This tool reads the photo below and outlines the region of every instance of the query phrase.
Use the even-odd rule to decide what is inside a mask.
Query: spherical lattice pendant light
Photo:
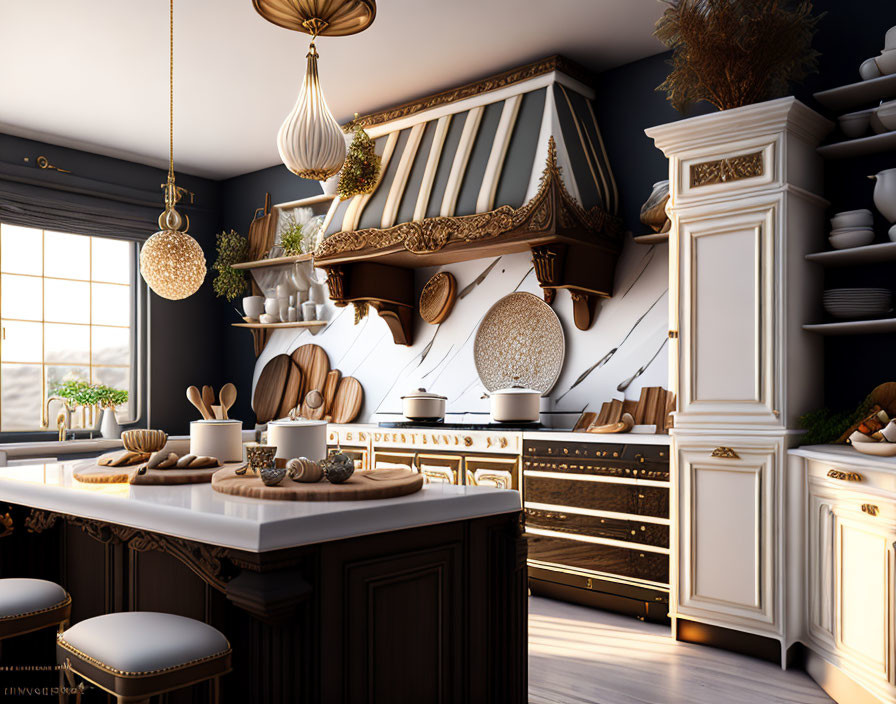
[[[161,297],[171,300],[184,299],[196,292],[204,280],[206,273],[205,257],[201,247],[196,240],[186,233],[189,227],[189,218],[174,209],[183,190],[175,185],[173,158],[173,0],[169,0],[169,36],[170,42],[169,67],[169,169],[166,184],[162,185],[165,191],[165,210],[160,216],[158,222],[160,230],[151,236],[142,246],[140,256],[140,273],[151,289]]]
[[[307,57],[306,72],[297,101],[278,132],[277,143],[281,159],[291,172],[301,177],[316,180],[325,180],[339,172],[345,160],[346,146],[343,131],[327,106],[320,83],[317,66],[318,58],[314,39],[319,36],[343,36],[357,33],[369,27],[375,18],[376,10],[375,0],[253,0],[253,5],[259,14],[270,22],[289,29],[310,34],[312,39]]]

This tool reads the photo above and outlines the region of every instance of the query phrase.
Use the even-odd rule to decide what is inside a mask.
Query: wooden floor
[[[801,670],[783,671],[773,664],[708,647],[676,642],[670,637],[668,628],[605,612],[532,596],[529,601],[529,702],[537,704],[777,704],[831,704],[832,700]]]

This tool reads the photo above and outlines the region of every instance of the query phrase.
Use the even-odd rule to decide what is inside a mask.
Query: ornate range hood
[[[315,252],[315,265],[326,270],[331,299],[338,305],[369,303],[387,321],[397,344],[411,344],[415,301],[413,269],[514,252],[530,251],[545,300],[552,302],[558,288],[570,289],[577,328],[590,328],[597,299],[612,294],[615,265],[621,246],[621,227],[617,218],[618,195],[592,108],[593,91],[577,77],[584,73],[561,57],[552,57],[481,81],[352,121],[346,131],[361,123],[375,143],[383,162],[376,191],[335,204],[328,215],[327,237]]]

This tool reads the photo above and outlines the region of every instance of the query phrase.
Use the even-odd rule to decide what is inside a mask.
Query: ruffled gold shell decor
[[[314,40],[319,36],[344,36],[363,31],[373,22],[376,12],[375,0],[253,0],[253,6],[260,15],[272,23],[285,28],[310,34],[312,38],[307,57],[306,71],[299,96],[293,108],[280,127],[277,139],[278,149],[284,165],[293,173],[303,178],[324,181],[339,172],[346,158],[346,144],[343,131],[328,108],[320,83],[317,65],[319,59]]]

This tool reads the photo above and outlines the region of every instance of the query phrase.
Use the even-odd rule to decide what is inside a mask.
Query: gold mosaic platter
[[[474,360],[481,382],[490,392],[518,385],[546,394],[553,388],[561,372],[565,355],[565,339],[561,323],[553,309],[538,297],[528,292],[515,292],[504,297],[495,303],[485,315],[477,331],[474,346]]]

